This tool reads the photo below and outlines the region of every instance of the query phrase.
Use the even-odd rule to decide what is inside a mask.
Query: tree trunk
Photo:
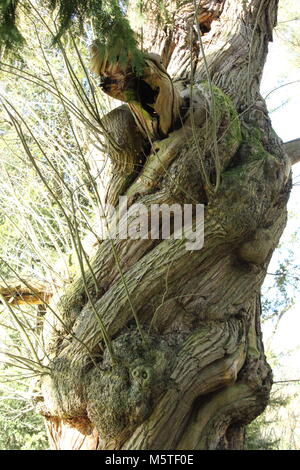
[[[264,101],[259,92],[261,76],[276,19],[278,0],[206,0],[198,2],[166,1],[169,19],[165,25],[157,21],[154,6],[148,2],[144,12],[147,22],[143,28],[143,47],[152,54],[146,54],[142,77],[136,73],[129,57],[127,65],[109,63],[109,56],[103,59],[95,46],[93,50],[93,70],[101,76],[103,91],[128,103],[108,115],[103,121],[110,136],[107,147],[114,173],[106,188],[106,200],[117,207],[119,195],[127,196],[129,212],[140,203],[150,210],[152,204],[201,204],[205,206],[204,229],[205,237],[202,249],[189,251],[182,239],[103,239],[91,261],[93,273],[88,268],[64,295],[53,301],[46,315],[44,338],[51,361],[51,374],[42,377],[40,411],[46,419],[53,449],[243,449],[246,425],[262,412],[267,404],[273,376],[265,358],[260,327],[260,290],[271,256],[286,224],[286,206],[291,185],[290,162],[281,141],[272,129]],[[121,212],[118,216],[121,226],[125,216]],[[201,51],[200,38],[203,43],[206,62]]]

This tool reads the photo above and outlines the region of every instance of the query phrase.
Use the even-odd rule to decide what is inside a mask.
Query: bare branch
[[[278,381],[273,382],[273,384],[278,384],[293,383],[299,383],[300,381],[300,379],[292,379],[288,380],[284,380]]]
[[[284,148],[289,157],[291,161],[292,166],[300,161],[300,138],[298,138],[285,143],[284,144]]]

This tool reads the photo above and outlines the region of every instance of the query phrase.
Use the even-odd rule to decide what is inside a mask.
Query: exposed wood
[[[116,239],[113,251],[109,240],[103,240],[91,262],[97,282],[97,293],[93,278],[87,269],[84,284],[79,277],[53,307],[60,311],[76,338],[68,336],[49,309],[46,315],[54,330],[45,334],[49,354],[53,357],[51,375],[43,377],[41,383],[46,416],[53,420],[53,430],[59,430],[57,441],[60,448],[67,442],[74,449],[72,434],[79,416],[89,421],[99,435],[98,449],[230,449],[243,447],[244,427],[266,407],[271,387],[272,375],[264,354],[260,326],[261,311],[258,293],[263,282],[272,253],[280,238],[286,222],[286,206],[291,186],[290,162],[282,143],[272,128],[265,104],[259,93],[260,79],[276,19],[278,0],[201,1],[200,28],[209,30],[202,36],[213,87],[208,87],[206,66],[199,51],[194,2],[184,1],[172,13],[173,27],[153,26],[155,17],[150,1],[145,7],[144,45],[162,56],[162,65],[156,56],[147,56],[142,78],[152,91],[158,90],[151,103],[125,92],[135,92],[136,79],[129,60],[126,68],[94,53],[94,71],[104,78],[103,91],[128,103],[143,136],[154,140],[137,177],[122,189],[123,180],[117,176],[114,181],[128,197],[129,214],[133,215],[134,203],[141,203],[150,211],[152,204],[205,204],[205,243],[200,251],[187,251],[182,239]],[[184,88],[178,93],[185,107],[183,121],[174,126],[171,77]],[[216,193],[208,192],[200,169],[201,163],[213,183],[215,175],[216,149],[217,145],[221,175],[220,187]],[[111,363],[96,316],[100,315],[112,343],[116,364]],[[132,305],[142,325],[146,340],[142,341],[133,318]],[[83,344],[88,345],[100,367],[95,367]],[[134,157],[124,160],[134,168]],[[87,297],[87,288],[93,300],[93,309]],[[191,86],[191,70],[196,84]],[[115,252],[120,260],[116,267]],[[206,86],[207,94],[199,94]],[[170,0],[170,6],[179,4]]]
[[[52,295],[51,289],[49,284],[46,284],[30,279],[25,283],[18,280],[8,279],[4,284],[3,280],[0,286],[0,293],[10,305],[43,305],[48,303]]]
[[[102,78],[101,87],[105,93],[114,98],[124,102],[129,103],[137,124],[144,137],[157,138],[161,136],[167,135],[174,125],[179,117],[180,108],[182,101],[180,94],[163,65],[159,55],[151,53],[145,53],[144,58],[145,62],[142,75],[141,76],[134,68],[129,57],[126,65],[113,62],[114,63],[110,63],[109,50],[104,53],[100,53],[98,45],[94,44],[91,49],[92,57],[91,61],[92,71]]]
[[[97,450],[98,438],[97,432],[92,430],[89,423],[84,419],[78,419],[77,421],[71,420],[60,420],[56,418],[47,417],[45,420],[46,427],[48,434],[50,449],[53,450]]]

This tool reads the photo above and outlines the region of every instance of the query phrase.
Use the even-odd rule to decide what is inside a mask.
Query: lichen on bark
[[[267,44],[276,20],[277,0],[265,0],[265,9],[261,9],[259,1],[213,0],[201,3],[208,31],[203,38],[207,59],[207,68],[200,54],[196,34],[190,34],[194,20],[194,2],[183,2],[179,10],[184,13],[178,25],[147,37],[147,44],[162,55],[163,66],[156,56],[150,56],[145,78],[148,86],[153,87],[151,110],[135,95],[131,104],[132,69],[121,70],[122,79],[108,92],[124,93],[141,138],[132,140],[134,150],[126,141],[119,154],[106,144],[113,163],[122,171],[123,156],[131,180],[122,180],[110,194],[116,206],[119,194],[128,196],[129,210],[137,201],[149,209],[152,204],[205,204],[205,242],[202,251],[187,252],[183,240],[118,240],[114,240],[114,251],[109,240],[103,240],[91,261],[94,277],[88,270],[76,280],[68,293],[53,304],[62,314],[73,336],[55,321],[56,332],[47,341],[53,362],[51,379],[45,378],[43,393],[46,399],[49,387],[48,418],[74,419],[82,413],[98,435],[97,448],[148,449],[208,449],[242,447],[243,428],[266,406],[272,379],[264,354],[259,321],[261,312],[258,297],[273,250],[279,240],[286,221],[286,208],[291,182],[289,162],[281,142],[272,129],[265,104],[259,93],[259,82],[267,51]],[[209,191],[204,181],[202,163],[213,187],[216,179],[216,144],[220,161],[221,177],[218,191]],[[167,96],[167,109],[172,113],[172,92],[176,94],[175,115],[166,117],[162,106],[156,106],[155,100],[163,89]],[[95,313],[100,315],[115,353],[113,363],[109,357]],[[109,74],[119,68],[100,65],[109,85]],[[111,135],[121,136],[117,121],[109,124]],[[136,327],[132,306],[146,338],[144,343]],[[212,114],[210,88],[207,83],[207,71],[211,80],[215,107]],[[141,165],[135,165],[140,158],[137,143],[145,153]],[[167,62],[173,72],[172,80],[166,70]],[[124,127],[127,121],[124,112],[120,121]],[[161,39],[165,33],[169,36],[162,46]],[[87,297],[86,290],[92,295],[93,306]],[[88,343],[94,364],[85,348]],[[146,123],[141,119],[145,111],[147,115]],[[115,252],[120,260],[116,267]]]

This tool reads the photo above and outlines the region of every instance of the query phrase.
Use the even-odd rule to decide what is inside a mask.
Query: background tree
[[[78,260],[79,273],[65,291],[54,291],[44,319],[44,326],[37,350],[27,341],[32,357],[22,362],[40,376],[38,406],[47,423],[52,448],[190,449],[243,448],[245,427],[266,407],[272,382],[272,374],[265,358],[261,336],[259,292],[272,254],[286,223],[286,205],[291,185],[290,165],[299,158],[297,141],[284,146],[273,130],[259,88],[261,76],[276,19],[278,1],[204,0],[199,2],[149,2],[138,6],[143,26],[131,23],[136,32],[135,38],[124,16],[134,18],[135,2],[128,2],[121,10],[116,2],[109,11],[106,3],[97,2],[101,10],[95,27],[92,1],[82,13],[75,1],[73,9],[61,10],[58,2],[51,2],[54,23],[45,23],[41,4],[28,2],[32,9],[19,19],[26,23],[31,17],[38,38],[40,33],[36,25],[41,21],[53,37],[56,50],[60,50],[78,100],[77,106],[60,87],[46,57],[48,89],[60,102],[86,176],[97,219],[105,200],[117,207],[120,194],[128,197],[132,220],[137,202],[151,208],[151,204],[205,204],[205,244],[200,251],[186,251],[185,239],[102,239],[82,209],[74,187],[70,189],[68,178],[58,171],[55,157],[59,152],[47,152],[31,132],[26,120],[6,98],[1,101],[7,117],[20,138],[27,157],[64,219]],[[93,26],[99,36],[92,49],[92,69],[101,79],[101,89],[110,96],[127,103],[127,107],[116,108],[103,118],[98,110],[97,98],[91,77],[81,59],[81,50],[74,38],[72,17],[89,37]],[[100,167],[96,176],[91,173],[88,158],[97,144],[111,161],[106,172]],[[79,81],[64,41],[68,40],[79,61],[86,83]],[[82,227],[89,228],[97,241],[92,254],[82,244]],[[28,71],[19,66],[2,64],[3,70],[28,78]],[[5,291],[2,300],[18,324],[18,318],[13,312]],[[45,162],[57,178],[52,181],[45,175]],[[84,139],[83,127],[92,134],[90,146]],[[107,215],[104,229],[109,231],[113,222]],[[18,10],[12,9],[9,16],[14,25]],[[57,182],[64,188],[63,197],[57,194]],[[43,79],[35,73],[34,80],[44,86]],[[41,301],[42,293],[32,289],[35,297]],[[23,289],[30,291],[31,285],[23,280]],[[62,34],[67,29],[72,32],[63,41]],[[28,329],[22,324],[20,329],[25,337]],[[117,214],[122,225],[124,213]],[[120,35],[125,31],[129,39]]]

